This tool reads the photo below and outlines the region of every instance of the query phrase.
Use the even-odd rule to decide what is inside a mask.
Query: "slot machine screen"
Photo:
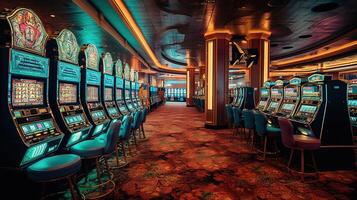
[[[268,97],[269,96],[269,92],[268,89],[264,88],[261,88],[260,95],[261,93],[261,97]]]
[[[73,84],[65,83],[60,83],[59,86],[59,103],[62,104],[73,103],[77,103],[77,85]]]
[[[125,90],[125,99],[130,99],[130,91],[129,90]]]
[[[28,106],[43,105],[44,103],[44,82],[42,81],[27,79],[12,79],[12,104],[14,107],[23,106]]]
[[[302,89],[302,95],[306,97],[316,97],[320,96],[319,87],[320,86],[314,85],[310,86],[304,86]]]
[[[283,104],[282,109],[285,110],[293,110],[295,106],[295,104]]]
[[[348,101],[348,106],[351,107],[357,107],[357,100],[351,99],[349,100]]]
[[[99,100],[99,88],[96,86],[87,86],[87,101],[90,102],[98,102]]]
[[[357,85],[350,85],[348,88],[348,93],[349,95],[353,95],[357,94]]]
[[[116,100],[122,100],[122,89],[117,88],[116,91]]]
[[[260,101],[258,107],[265,107],[267,103],[267,101]]]
[[[272,88],[271,92],[271,96],[274,97],[281,97],[282,95],[282,91],[283,93],[282,89],[278,88]]]
[[[271,102],[269,106],[271,108],[276,109],[278,107],[279,103],[275,102]]]
[[[293,98],[298,96],[298,92],[297,87],[288,87],[284,89],[285,95],[286,97]]]
[[[316,106],[306,105],[301,105],[300,110],[300,112],[313,113],[315,113],[317,107]]]
[[[105,95],[104,93],[105,97],[105,101],[112,101],[113,99],[113,89],[111,88],[105,88]]]

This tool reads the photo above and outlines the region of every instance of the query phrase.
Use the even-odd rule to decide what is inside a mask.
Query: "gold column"
[[[186,76],[186,105],[189,106],[193,106],[193,99],[195,88],[195,68],[193,67],[187,67]]]

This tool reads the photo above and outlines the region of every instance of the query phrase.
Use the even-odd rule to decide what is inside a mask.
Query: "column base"
[[[228,125],[218,125],[205,123],[204,127],[208,129],[224,129],[228,128]]]

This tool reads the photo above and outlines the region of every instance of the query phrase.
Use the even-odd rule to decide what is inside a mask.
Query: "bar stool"
[[[279,151],[276,141],[277,138],[280,137],[281,133],[280,129],[269,125],[268,126],[267,121],[268,121],[266,115],[259,111],[257,111],[254,113],[255,123],[255,130],[258,136],[264,138],[263,156],[263,160],[267,159],[266,158],[266,155],[267,153],[272,154],[277,154]],[[272,140],[273,144],[274,142],[275,151],[273,152],[267,152],[267,143],[268,139]]]
[[[245,135],[246,131],[245,129],[248,129],[248,135],[249,135],[251,139],[251,144],[253,148],[254,140],[254,131],[255,127],[254,116],[254,112],[253,110],[243,109],[242,114],[244,129],[243,127],[244,133]]]
[[[238,107],[234,107],[232,108],[233,114],[233,126],[234,130],[233,131],[233,135],[238,135],[239,133],[240,128],[242,128],[242,124],[241,109],[237,108]]]
[[[70,154],[64,154],[60,155],[56,155],[44,158],[32,164],[26,168],[27,175],[30,180],[41,183],[44,187],[45,184],[63,179],[67,179],[72,199],[77,199],[77,196],[81,196],[81,194],[74,179],[74,175],[80,170],[81,166],[81,160],[78,155]],[[75,193],[76,190],[77,195]]]
[[[116,146],[116,157],[117,167],[119,168],[124,167],[127,163],[127,156],[125,148],[126,145],[128,145],[128,149],[130,153],[130,146],[128,143],[129,138],[130,134],[130,131],[131,117],[126,115],[126,116],[123,117],[122,122],[119,133],[119,138],[118,142]],[[118,146],[121,146],[122,153],[124,161],[124,163],[123,164],[119,164],[119,155]]]
[[[229,127],[232,127],[233,124],[233,130],[234,128],[234,121],[233,114],[232,105],[230,104],[226,104],[225,107],[228,121]]]
[[[316,161],[313,152],[314,150],[318,150],[320,147],[320,141],[318,138],[310,137],[303,135],[294,135],[294,129],[293,125],[288,119],[282,118],[278,118],[279,125],[281,129],[282,142],[284,146],[290,149],[291,149],[289,159],[287,166],[289,172],[291,170],[290,166],[292,159],[294,151],[297,150],[301,152],[301,156],[300,169],[301,170],[297,172],[301,175],[301,180],[304,181],[305,175],[309,174],[305,172],[305,165],[304,152],[306,151],[310,151],[314,170],[315,170],[315,174],[318,179],[318,171]]]

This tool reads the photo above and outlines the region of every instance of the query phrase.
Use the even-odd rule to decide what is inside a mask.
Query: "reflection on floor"
[[[120,180],[117,180],[117,187],[116,198],[121,199],[215,199],[219,200],[226,199],[352,199],[357,197],[357,173],[348,171],[332,172],[326,172],[322,173],[319,180],[313,183],[302,183],[299,178],[288,174],[283,161],[268,161],[264,163],[256,160],[255,153],[228,130],[210,130],[203,128],[203,115],[194,108],[190,108],[181,103],[168,103],[149,115],[145,128],[149,139],[140,143],[139,150],[126,168],[116,172],[120,174]]]

